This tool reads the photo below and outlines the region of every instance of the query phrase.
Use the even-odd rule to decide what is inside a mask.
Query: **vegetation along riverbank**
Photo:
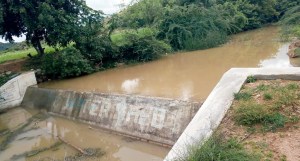
[[[1,43],[0,62],[26,57],[30,57],[29,68],[41,69],[41,75],[51,79],[58,79],[74,77],[117,66],[123,64],[152,61],[166,54],[182,50],[197,50],[215,47],[226,43],[231,35],[240,32],[259,28],[267,24],[279,22],[282,27],[284,38],[300,38],[300,0],[265,0],[261,1],[251,0],[223,0],[219,1],[211,0],[141,0],[133,3],[120,12],[109,16],[104,14],[100,11],[96,11],[87,6],[84,1],[75,0],[73,4],[68,1],[32,1],[26,0],[21,3],[14,3],[10,1],[1,1],[0,8],[0,33],[6,40],[13,42],[12,36],[18,36],[25,35],[28,46],[24,43],[16,47]]]

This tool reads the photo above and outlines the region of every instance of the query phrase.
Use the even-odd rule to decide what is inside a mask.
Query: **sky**
[[[126,5],[127,5],[132,1],[130,0],[86,0],[86,4],[90,7],[96,10],[101,10],[106,14],[112,14],[118,12],[120,9],[119,4],[124,3]],[[23,36],[21,37],[14,37],[15,42],[20,42],[25,40],[25,37]],[[0,42],[5,42],[5,40],[1,39],[1,36],[0,38]]]

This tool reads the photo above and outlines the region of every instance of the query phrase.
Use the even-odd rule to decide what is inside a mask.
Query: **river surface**
[[[231,68],[237,67],[241,68],[252,67],[288,67],[300,65],[299,59],[296,59],[291,62],[287,54],[288,48],[288,44],[281,43],[279,40],[279,28],[275,27],[267,27],[260,29],[246,32],[233,36],[230,42],[218,48],[173,54],[164,57],[156,61],[132,66],[122,67],[104,71],[81,77],[72,79],[56,81],[41,84],[38,86],[46,88],[65,89],[81,91],[90,91],[112,93],[135,94],[151,96],[175,98],[185,100],[203,101],[207,97],[224,73]]]
[[[67,158],[74,157],[79,151],[73,147],[61,141],[60,137],[66,142],[81,149],[89,148],[100,149],[101,155],[90,157],[79,158],[77,154],[77,157],[81,160],[85,160],[118,161],[162,161],[170,149],[163,147],[157,145],[139,141],[134,139],[112,134],[106,131],[100,130],[78,122],[52,116],[48,114],[43,114],[39,117],[32,120],[29,124],[24,126],[28,120],[37,114],[41,114],[37,110],[20,108],[16,108],[0,115],[0,160],[3,161],[17,160],[22,161],[55,161],[62,161]],[[53,146],[36,154],[37,150]],[[8,145],[2,149],[4,142],[8,142]]]

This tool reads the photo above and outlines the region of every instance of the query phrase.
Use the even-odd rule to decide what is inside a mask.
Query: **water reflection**
[[[136,92],[136,90],[139,85],[140,79],[135,79],[131,80],[126,80],[122,83],[121,87],[124,92],[128,94],[132,94],[135,90]]]
[[[294,66],[290,63],[290,59],[287,54],[289,49],[288,48],[289,45],[287,44],[281,46],[278,51],[274,56],[269,59],[263,60],[261,61],[259,66],[265,68],[277,68],[286,67],[290,67]]]

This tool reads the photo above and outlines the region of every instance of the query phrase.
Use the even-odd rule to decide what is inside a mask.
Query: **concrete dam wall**
[[[121,133],[141,138],[148,140],[170,145],[174,144],[200,107],[200,103],[161,98],[127,95],[107,94],[58,90],[45,89],[34,87],[28,87],[21,106],[28,107],[43,108],[52,113],[81,121],[107,129]]]

